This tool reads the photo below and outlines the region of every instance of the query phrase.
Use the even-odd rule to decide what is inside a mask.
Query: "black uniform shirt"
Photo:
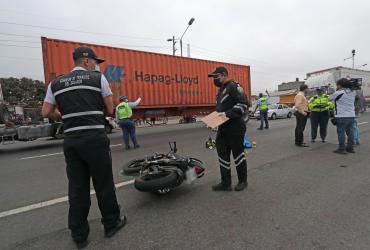
[[[247,115],[248,109],[248,105],[249,103],[247,98],[242,87],[236,82],[232,80],[230,80],[220,88],[216,98],[216,112],[225,112],[226,116],[230,118],[230,123],[234,120],[239,120]]]

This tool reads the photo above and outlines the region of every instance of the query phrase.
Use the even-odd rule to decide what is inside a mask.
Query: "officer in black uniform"
[[[228,70],[224,67],[218,67],[207,76],[214,78],[214,83],[219,89],[216,101],[216,111],[230,119],[223,124],[219,126],[216,139],[216,146],[219,159],[221,178],[221,183],[211,187],[215,191],[231,191],[231,168],[230,153],[232,151],[238,177],[238,184],[234,187],[235,191],[241,191],[247,187],[247,164],[244,152],[243,141],[246,130],[246,125],[243,118],[248,113],[248,101],[243,89],[238,83],[228,78]]]
[[[68,194],[69,200],[69,213],[68,224],[73,239],[79,248],[84,248],[88,243],[89,225],[87,219],[91,202],[90,197],[90,177],[92,179],[102,217],[102,221],[105,231],[105,237],[111,237],[125,225],[126,217],[120,215],[120,207],[117,201],[113,179],[110,143],[104,128],[105,113],[112,114],[113,109],[112,93],[105,77],[97,70],[98,64],[104,61],[96,56],[95,52],[91,49],[86,47],[79,47],[73,51],[73,59],[76,67],[70,72],[55,79],[49,85],[42,109],[43,116],[55,120],[61,117],[63,121],[63,126],[65,138],[63,146],[66,164],[66,169],[69,182]]]

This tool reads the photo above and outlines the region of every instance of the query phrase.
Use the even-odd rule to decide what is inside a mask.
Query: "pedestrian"
[[[220,167],[221,179],[221,183],[220,183],[211,187],[215,191],[231,191],[231,166],[230,155],[232,151],[238,177],[238,183],[234,188],[235,191],[240,191],[244,189],[248,186],[247,179],[247,163],[244,152],[243,142],[246,129],[246,125],[243,118],[248,113],[248,105],[249,103],[242,87],[235,81],[229,78],[227,69],[224,67],[217,67],[212,73],[208,74],[208,77],[213,77],[215,86],[219,88],[216,100],[216,110],[220,116],[225,116],[230,119],[218,127],[216,139],[216,146]]]
[[[131,138],[134,148],[138,148],[140,147],[138,143],[137,144],[136,131],[135,124],[133,120],[133,115],[132,108],[136,107],[141,102],[141,98],[140,97],[134,102],[128,102],[128,100],[126,96],[120,96],[120,103],[117,105],[116,110],[116,118],[118,123],[122,130],[123,134],[123,140],[125,145],[125,149],[127,150],[131,148],[129,142],[129,138]]]
[[[328,96],[324,93],[325,89],[323,88],[317,88],[316,91],[317,94],[311,97],[308,102],[309,112],[310,110],[311,132],[311,142],[315,142],[317,135],[318,126],[320,129],[320,137],[322,142],[324,143],[327,135],[327,130],[329,118],[329,113],[332,106],[333,108],[333,102],[329,101]]]
[[[355,106],[356,91],[351,89],[351,83],[347,78],[342,78],[337,81],[337,90],[333,94],[329,96],[329,100],[333,101],[335,110],[334,114],[336,121],[337,131],[339,146],[334,152],[340,154],[355,153],[353,148],[354,140],[353,134],[355,119]],[[346,134],[347,136],[347,145],[346,142]]]
[[[294,99],[295,105],[295,114],[296,118],[295,139],[295,145],[299,147],[308,147],[308,146],[304,141],[304,135],[303,135],[307,121],[308,115],[309,115],[308,108],[308,102],[306,98],[308,87],[308,86],[304,84],[300,86],[299,90],[300,90],[297,94]]]
[[[91,203],[90,198],[90,177],[92,179],[102,217],[101,221],[104,227],[105,237],[111,237],[126,224],[126,216],[121,216],[120,207],[116,198],[115,188],[113,180],[112,163],[109,141],[104,128],[105,110],[109,116],[113,113],[112,93],[104,75],[94,69],[105,60],[97,57],[94,51],[86,46],[74,49],[73,58],[75,66],[72,71],[55,79],[49,84],[42,109],[43,117],[55,120],[62,118],[65,138],[63,144],[68,182],[68,193],[69,203],[68,226],[71,231],[71,236],[79,249],[86,247],[88,243],[89,227],[87,219]]]
[[[260,116],[260,126],[258,129],[258,130],[262,130],[264,129],[262,128],[269,129],[268,114],[268,107],[269,103],[268,102],[268,98],[261,93],[259,93],[259,99],[258,99],[256,107],[253,113],[255,113],[257,109],[258,108],[259,108]],[[267,94],[269,93],[266,90]],[[264,125],[265,122],[265,127]]]
[[[360,143],[360,136],[358,124],[358,119],[363,113],[365,109],[365,99],[363,93],[364,92],[360,89],[358,90],[356,90],[355,105],[355,120],[353,130],[354,139],[354,143],[355,145],[359,145]]]

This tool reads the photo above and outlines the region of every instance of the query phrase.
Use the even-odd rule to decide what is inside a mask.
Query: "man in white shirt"
[[[354,141],[353,128],[355,120],[355,108],[354,104],[355,102],[356,92],[350,89],[351,82],[347,78],[342,78],[337,81],[337,91],[329,96],[329,100],[334,101],[334,115],[337,122],[337,132],[338,136],[339,146],[334,152],[340,154],[355,153],[353,147]],[[347,134],[347,145],[345,142],[346,136]]]

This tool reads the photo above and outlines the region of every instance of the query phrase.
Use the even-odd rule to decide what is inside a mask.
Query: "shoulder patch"
[[[237,88],[238,93],[243,94],[244,94],[244,90],[238,83]]]

